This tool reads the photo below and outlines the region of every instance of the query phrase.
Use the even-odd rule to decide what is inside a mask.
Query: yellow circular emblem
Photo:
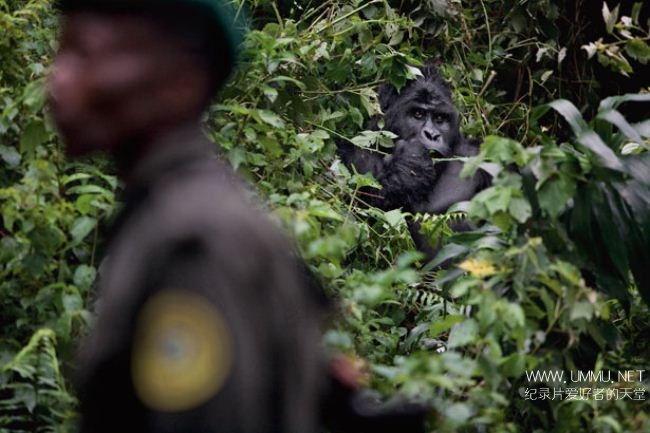
[[[136,324],[131,366],[133,382],[136,394],[145,405],[154,410],[163,411],[179,411],[191,409],[203,403],[218,392],[229,375],[232,364],[232,343],[229,330],[225,320],[219,310],[206,299],[197,294],[175,290],[165,290],[155,295],[146,303],[141,311]]]

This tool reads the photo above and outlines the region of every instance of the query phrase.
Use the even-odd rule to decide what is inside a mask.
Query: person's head
[[[231,28],[231,18],[217,0],[63,0],[58,3],[62,13],[60,45],[49,81],[50,104],[53,116],[70,154],[80,155],[99,150],[118,152],[122,146],[136,142],[146,143],[163,131],[185,122],[196,120],[230,72],[234,63],[237,34]]]

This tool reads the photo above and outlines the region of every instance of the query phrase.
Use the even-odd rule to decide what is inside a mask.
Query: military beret
[[[223,0],[55,0],[55,7],[64,14],[77,11],[115,12],[136,13],[146,16],[150,15],[155,17],[165,12],[172,13],[176,11],[191,12],[202,20],[208,22],[210,39],[209,44],[214,50],[218,69],[214,72],[223,79],[229,74],[234,66],[245,31],[244,19],[234,8],[231,1]]]

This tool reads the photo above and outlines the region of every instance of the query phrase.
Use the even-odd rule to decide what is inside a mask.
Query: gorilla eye
[[[437,123],[443,123],[447,121],[447,116],[444,114],[436,114],[435,116],[434,114],[433,120]]]
[[[419,120],[424,118],[425,117],[425,113],[424,110],[417,108],[412,111],[412,115],[414,118]]]

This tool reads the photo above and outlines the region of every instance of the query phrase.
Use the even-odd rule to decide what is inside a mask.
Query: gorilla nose
[[[423,132],[424,139],[431,142],[437,142],[439,141],[441,137],[439,133],[424,129]]]

